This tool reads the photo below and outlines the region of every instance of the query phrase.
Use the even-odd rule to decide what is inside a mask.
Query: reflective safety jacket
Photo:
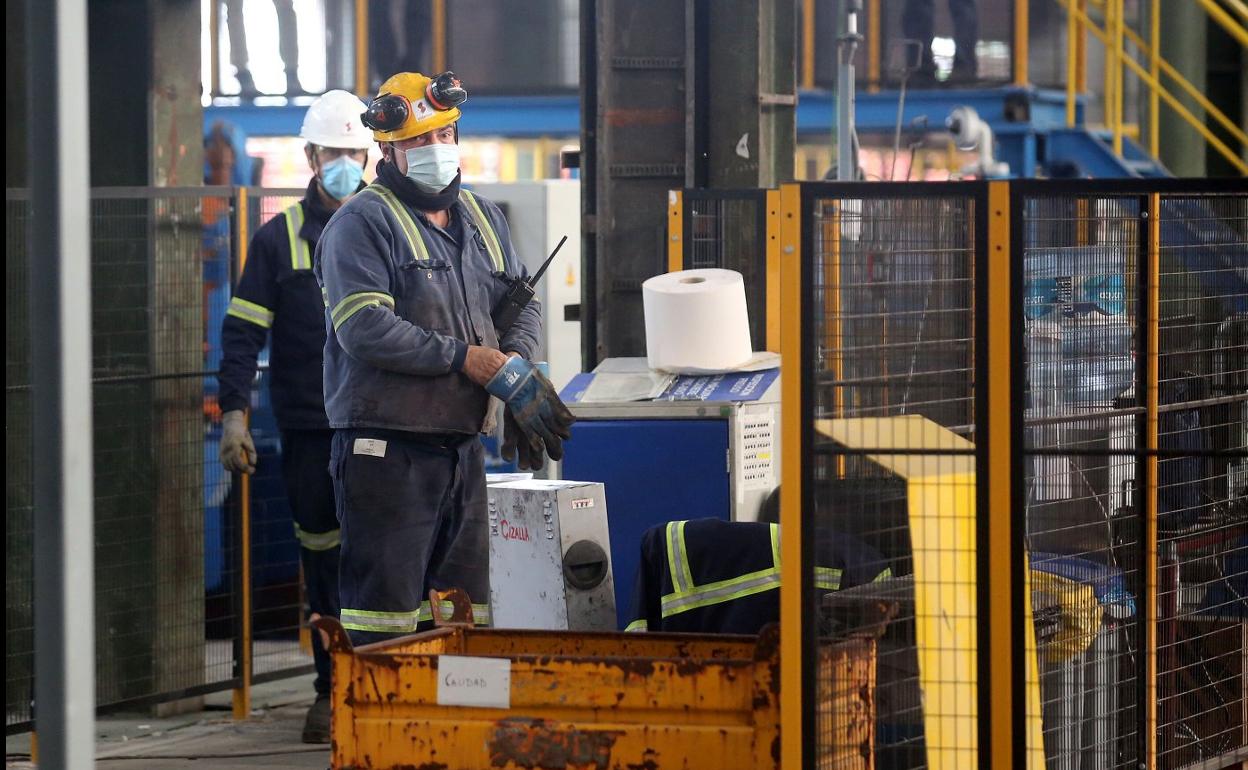
[[[641,563],[635,584],[633,621],[626,631],[653,631],[756,634],[768,623],[779,621],[780,553],[780,525],[756,522],[729,522],[713,518],[674,522],[649,528],[641,538]],[[818,590],[833,591],[892,577],[887,561],[876,551],[851,535],[823,532],[818,539],[815,582]]]
[[[325,293],[326,326],[324,386],[329,423],[332,428],[375,428],[422,433],[477,434],[484,428],[489,398],[485,390],[461,372],[469,344],[490,347],[532,358],[539,352],[540,306],[532,301],[501,341],[493,324],[490,313],[509,288],[508,278],[528,276],[511,243],[508,226],[496,204],[464,190],[449,211],[454,222],[449,232],[434,225],[377,181],[346,202],[330,221],[316,250],[316,271]]]
[[[276,419],[281,429],[327,429],[321,381],[325,333],[323,300],[312,269],[312,253],[332,212],[318,202],[316,180],[312,180],[303,199],[274,217],[256,231],[224,321],[221,334],[222,356],[218,377],[220,386],[218,402],[222,412],[248,408],[259,355],[271,333],[270,370],[270,392]]]

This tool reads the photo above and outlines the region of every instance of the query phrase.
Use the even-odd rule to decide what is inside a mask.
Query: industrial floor
[[[302,677],[259,685],[254,688],[252,719],[236,723],[231,717],[229,691],[204,697],[204,710],[166,718],[156,718],[139,714],[121,714],[102,717],[97,722],[97,767],[103,770],[193,770],[242,770],[254,768],[313,768],[324,770],[329,765],[329,747],[302,744],[300,738],[304,713],[312,701],[312,678],[310,674]],[[24,734],[6,737],[6,768],[35,768],[29,760],[30,735]]]

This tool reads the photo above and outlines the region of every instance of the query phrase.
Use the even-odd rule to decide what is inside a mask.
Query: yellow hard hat
[[[380,142],[392,142],[407,139],[454,123],[462,117],[458,106],[466,100],[467,94],[458,78],[449,70],[432,78],[416,72],[404,72],[393,75],[382,84],[376,97],[369,103],[367,111],[361,116],[364,125],[373,130],[373,138]]]

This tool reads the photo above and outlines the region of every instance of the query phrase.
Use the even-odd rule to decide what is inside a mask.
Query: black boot
[[[306,715],[302,733],[302,742],[312,744],[325,744],[330,742],[331,703],[328,695],[318,695],[316,701],[309,709]]]
[[[242,98],[254,98],[260,94],[255,85],[250,71],[245,69],[237,72],[236,76],[240,86],[239,96]]]
[[[309,95],[309,92],[304,89],[299,79],[296,71],[292,69],[286,71],[286,96],[298,96]]]

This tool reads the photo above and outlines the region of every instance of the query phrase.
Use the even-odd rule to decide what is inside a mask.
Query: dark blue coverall
[[[766,624],[779,621],[780,576],[780,526],[762,522],[729,522],[714,517],[656,525],[643,534],[641,544],[642,557],[635,582],[633,620],[625,630],[634,631],[758,634]],[[882,555],[853,536],[822,532],[817,538],[815,586],[818,591],[835,591],[891,577],[891,569]]]
[[[270,395],[282,439],[282,473],[298,541],[310,611],[335,618],[338,614],[339,528],[335,510],[333,485],[328,471],[332,433],[326,418],[322,386],[322,357],[325,339],[324,300],[312,270],[312,253],[332,212],[320,202],[314,177],[302,201],[273,218],[256,232],[222,328],[222,359],[219,372],[219,405],[223,412],[247,409],[260,351],[270,340]],[[317,674],[314,687],[319,696],[330,693],[330,658],[318,641],[312,645]]]
[[[469,594],[477,623],[488,623],[489,580],[485,477],[480,433],[487,429],[488,393],[461,372],[470,344],[488,346],[531,359],[539,350],[540,308],[533,301],[500,341],[490,313],[508,288],[507,278],[527,275],[511,244],[507,223],[495,204],[465,191],[450,206],[449,228],[438,227],[378,181],[346,202],[329,223],[316,251],[316,269],[326,294],[327,334],[324,377],[327,411],[334,433],[331,463],[342,531],[341,620],[356,645],[416,631],[430,624],[429,589],[462,588]]]

